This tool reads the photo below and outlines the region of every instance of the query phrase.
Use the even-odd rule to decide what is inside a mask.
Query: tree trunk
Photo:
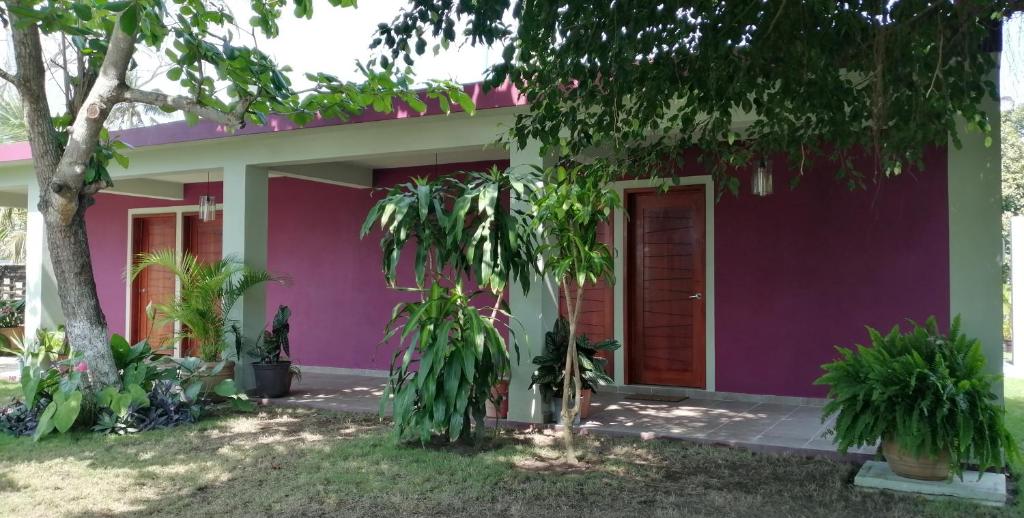
[[[57,214],[47,206],[46,196],[39,200],[46,224],[46,236],[60,296],[61,307],[66,320],[65,329],[69,342],[75,349],[83,354],[89,368],[88,383],[90,390],[97,391],[107,385],[120,386],[120,379],[107,338],[107,327],[105,317],[100,307],[93,272],[84,216],[86,208],[91,204],[91,197],[80,201],[76,213],[68,224],[61,224]]]
[[[563,281],[569,325],[568,345],[566,355],[566,366],[563,373],[562,416],[562,433],[566,451],[566,461],[571,464],[579,463],[574,446],[574,420],[579,413],[581,401],[581,383],[576,344],[576,330],[583,291],[582,286],[577,286],[575,299],[571,296],[568,283]],[[569,405],[570,393],[574,404]]]
[[[119,17],[112,31],[107,51],[95,82],[69,129],[67,144],[62,144],[52,119],[46,92],[46,76],[39,29],[34,21],[28,22],[11,13],[12,29],[17,75],[12,79],[23,102],[34,168],[40,191],[38,208],[44,219],[46,235],[62,308],[66,321],[66,332],[72,349],[82,352],[89,367],[88,388],[94,391],[106,385],[120,386],[120,378],[108,344],[105,318],[100,308],[93,275],[84,217],[85,211],[93,202],[92,194],[85,184],[85,168],[95,150],[103,124],[123,87],[124,74],[134,52],[135,36],[121,30]]]

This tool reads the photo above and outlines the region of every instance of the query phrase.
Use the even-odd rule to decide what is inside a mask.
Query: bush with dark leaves
[[[148,405],[132,405],[123,415],[118,415],[108,408],[101,409],[96,424],[92,429],[96,431],[121,435],[171,427],[194,422],[199,418],[200,406],[185,399],[181,386],[173,380],[161,380],[154,383],[152,390],[148,393]]]
[[[40,416],[49,404],[51,400],[47,397],[40,397],[30,409],[22,400],[12,400],[8,406],[0,407],[0,432],[18,436],[29,436],[33,435],[37,427]]]

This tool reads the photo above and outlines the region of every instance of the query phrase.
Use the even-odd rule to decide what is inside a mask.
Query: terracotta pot
[[[24,337],[24,329],[23,325],[18,327],[14,327],[0,328],[0,334],[7,339],[9,345],[13,346],[15,340],[22,341]]]
[[[486,416],[489,418],[494,418],[507,419],[508,413],[508,404],[509,382],[506,380],[501,380],[492,389],[492,396],[496,398],[500,398],[500,404],[496,409],[494,405],[489,399],[486,404],[487,412]]]
[[[217,374],[210,374],[202,375],[198,377],[202,384],[201,392],[207,399],[217,402],[226,400],[227,399],[216,394],[213,390],[218,384],[227,379],[234,379],[235,364],[228,362]],[[203,370],[210,371],[220,362],[206,362]]]
[[[949,455],[946,451],[935,457],[926,455],[918,457],[912,455],[901,447],[895,440],[885,439],[882,443],[882,451],[888,464],[894,473],[900,476],[912,479],[930,481],[941,481],[946,480],[950,477]]]

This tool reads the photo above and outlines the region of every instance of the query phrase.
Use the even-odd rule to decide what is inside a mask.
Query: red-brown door
[[[673,189],[660,194],[652,190],[627,192],[628,227],[627,232],[627,351],[629,383],[705,388],[705,195],[703,185]]]
[[[222,258],[222,222],[221,213],[218,211],[218,216],[214,221],[203,222],[197,214],[184,214],[183,219],[183,249],[194,256],[201,262],[212,263]],[[181,356],[197,356],[197,343],[190,339],[185,339],[181,345]]]
[[[143,270],[132,283],[131,292],[131,340],[138,341],[148,339],[154,349],[166,354],[173,353],[174,344],[172,323],[157,325],[148,318],[146,308],[151,303],[156,304],[172,302],[175,291],[175,277],[170,271],[159,267],[150,267]],[[133,258],[139,254],[176,248],[176,217],[173,213],[156,215],[136,216],[133,220],[132,252]]]
[[[218,216],[214,221],[202,222],[197,214],[187,214],[183,216],[183,249],[194,255],[202,262],[211,263],[221,259],[222,255],[222,222],[221,213],[218,211]]]
[[[583,301],[581,305],[578,326],[578,332],[587,336],[590,341],[594,343],[609,339],[614,338],[614,294],[612,286],[601,278],[595,283],[589,283],[584,286]],[[597,235],[599,241],[612,248],[614,235],[613,226],[609,223],[598,226]],[[608,351],[602,351],[597,354],[607,360],[605,371],[609,376],[613,376],[614,370],[614,352]],[[565,318],[568,314],[563,290],[559,290],[559,314]]]

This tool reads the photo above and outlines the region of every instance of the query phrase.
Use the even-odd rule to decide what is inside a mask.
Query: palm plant
[[[228,334],[237,333],[237,323],[229,317],[233,306],[244,293],[253,287],[266,282],[281,282],[279,278],[266,271],[249,267],[237,260],[230,257],[207,263],[186,252],[178,259],[174,250],[163,250],[139,255],[130,273],[133,280],[146,268],[165,268],[177,278],[179,285],[178,294],[172,302],[153,305],[160,325],[177,321],[181,324],[175,339],[193,339],[198,345],[199,358],[211,362],[221,359],[236,359],[238,356],[225,355]]]
[[[15,264],[25,264],[27,210],[23,208],[11,207],[0,207],[0,258]]]

